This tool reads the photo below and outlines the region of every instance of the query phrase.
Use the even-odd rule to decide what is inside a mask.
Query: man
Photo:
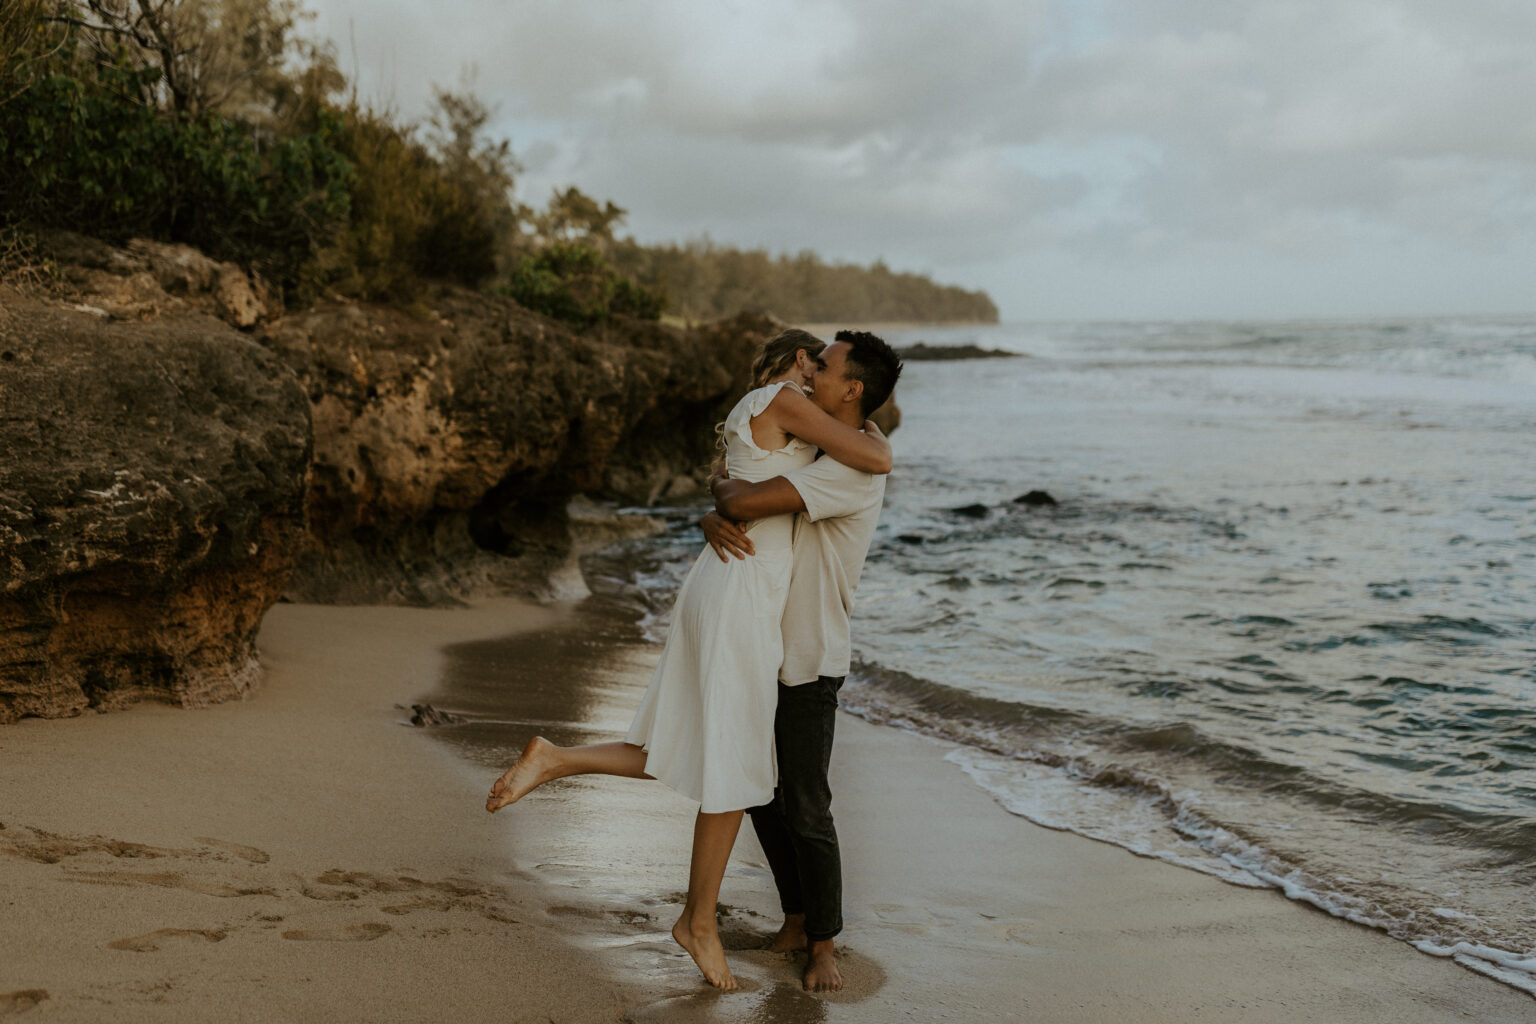
[[[775,514],[800,512],[795,525],[792,577],[782,624],[784,656],[779,675],[775,733],[779,778],[772,803],[748,811],[770,864],[786,918],[772,948],[777,951],[805,948],[809,956],[802,983],[806,991],[836,991],[842,987],[833,938],[842,930],[840,853],[832,815],[828,773],[838,693],[850,664],[849,620],[854,594],[883,503],[885,477],[859,472],[826,457],[785,475],[754,484],[717,475],[711,482],[717,509],[704,518],[706,537],[722,559],[751,555],[753,545],[739,523]],[[818,360],[811,399],[827,413],[862,430],[869,415],[889,398],[903,364],[883,340],[867,332],[840,331]]]

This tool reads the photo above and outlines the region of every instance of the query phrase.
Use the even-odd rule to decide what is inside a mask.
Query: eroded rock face
[[[311,432],[308,403],[298,383],[271,353],[212,317],[189,313],[167,323],[123,323],[0,290],[0,723],[25,715],[60,716],[152,698],[193,706],[241,695],[257,677],[253,638],[262,615],[282,590],[305,536],[303,520]]]
[[[204,312],[245,330],[281,312],[281,300],[271,289],[233,263],[216,261],[187,245],[135,238],[122,248],[73,232],[51,231],[39,238],[40,249],[58,263],[65,284],[84,307],[116,320],[150,320],[187,312]]]
[[[570,598],[584,590],[574,560],[584,548],[655,523],[567,509],[579,493],[648,505],[700,494],[718,424],[745,389],[753,350],[781,326],[764,317],[744,316],[687,331],[635,320],[577,333],[504,300],[458,289],[440,288],[408,311],[335,301],[279,320],[256,280],[185,247],[136,242],[123,249],[63,233],[49,238],[63,275],[64,294],[27,298],[0,289],[0,721],[118,707],[149,697],[192,706],[242,695],[258,677],[253,641],[261,615],[281,594],[312,601],[435,603],[506,590]]]
[[[282,319],[260,334],[260,339],[300,377],[311,403],[316,440],[308,508],[312,542],[288,592],[299,600],[430,603],[506,589],[551,593],[550,578],[568,578],[572,547],[565,506],[577,492],[641,502],[698,488],[711,454],[712,429],[744,389],[752,350],[775,326],[764,318],[742,318],[687,332],[648,322],[631,322],[578,334],[505,300],[447,287],[433,294],[417,314],[372,305],[328,304]]]

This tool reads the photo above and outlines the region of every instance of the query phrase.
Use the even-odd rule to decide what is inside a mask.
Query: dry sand
[[[1536,1017],[1531,997],[1265,891],[1245,890],[1077,837],[1043,830],[1006,813],[943,758],[944,746],[843,716],[833,778],[847,870],[846,992],[820,999],[799,991],[796,959],[753,950],[776,926],[771,880],[747,828],[723,888],[723,928],[744,993],[713,994],[666,936],[683,889],[694,805],[653,782],[578,778],[553,785],[493,817],[480,810],[495,748],[453,740],[455,729],[405,729],[394,706],[440,692],[445,671],[470,665],[527,695],[527,731],[609,739],[626,724],[655,652],[596,639],[579,611],[500,602],[466,610],[277,606],[259,640],[268,678],[247,702],[191,712],[156,706],[68,721],[22,721],[0,733],[0,1015],[63,1021],[720,1021],[1357,1022],[1528,1021]]]

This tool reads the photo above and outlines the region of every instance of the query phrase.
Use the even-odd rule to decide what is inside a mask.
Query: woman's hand
[[[708,483],[708,487],[712,493],[718,480],[730,479],[726,461],[722,458],[715,460],[711,467]]]
[[[739,560],[755,554],[755,547],[741,524],[722,516],[712,509],[701,518],[700,525],[705,535],[706,540],[723,562],[729,562],[728,552]]]

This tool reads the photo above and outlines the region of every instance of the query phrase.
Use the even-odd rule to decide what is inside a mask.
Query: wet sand
[[[259,638],[267,680],[247,702],[193,712],[153,706],[70,721],[24,721],[0,731],[0,1014],[41,1020],[634,1021],[1137,1021],[1412,1022],[1529,1020],[1536,1007],[1528,996],[1265,891],[1245,890],[1009,816],[943,757],[945,746],[842,716],[833,779],[848,871],[843,993],[819,999],[799,991],[797,959],[756,950],[776,925],[776,903],[761,853],[745,827],[723,889],[723,929],[744,993],[713,994],[666,935],[681,901],[694,805],[656,783],[610,779],[566,779],[491,817],[479,806],[508,749],[536,730],[565,742],[619,735],[656,658],[607,616],[499,602],[465,610],[275,607]],[[396,705],[423,700],[468,714],[469,722],[427,730],[405,728]]]

